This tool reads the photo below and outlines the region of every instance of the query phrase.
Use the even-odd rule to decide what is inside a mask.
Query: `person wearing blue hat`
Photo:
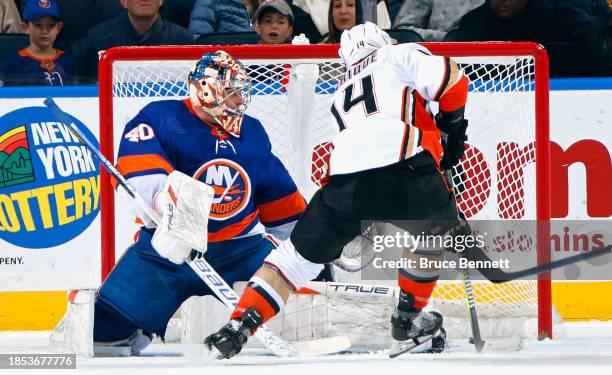
[[[74,62],[73,57],[61,50],[54,48],[55,41],[63,25],[60,17],[59,8],[55,0],[28,0],[24,5],[22,17],[22,30],[29,35],[30,41],[29,46],[8,57],[0,67],[0,86],[63,86],[72,84],[74,72]]]

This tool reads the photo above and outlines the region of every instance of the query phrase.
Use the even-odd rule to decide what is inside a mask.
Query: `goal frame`
[[[538,249],[537,258],[538,264],[548,263],[551,259],[549,239],[550,232],[549,223],[551,213],[550,192],[549,117],[549,71],[548,56],[544,47],[536,43],[526,42],[461,42],[455,43],[444,42],[440,43],[420,43],[434,54],[456,57],[469,56],[533,56],[535,67],[535,101],[536,197],[536,216],[538,223]],[[335,44],[302,46],[286,45],[271,46],[257,45],[227,46],[164,46],[142,47],[114,47],[100,54],[99,71],[100,150],[110,162],[114,164],[113,113],[113,62],[118,61],[172,60],[198,60],[203,54],[221,49],[241,59],[264,59],[277,55],[279,60],[285,57],[293,59],[337,59],[339,45]],[[115,265],[115,218],[114,192],[109,173],[102,169],[100,177],[101,229],[101,281],[105,279]],[[538,304],[538,339],[552,338],[552,319],[551,274],[547,272],[538,274],[537,284]]]

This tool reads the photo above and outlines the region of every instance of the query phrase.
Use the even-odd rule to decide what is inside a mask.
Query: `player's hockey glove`
[[[448,135],[445,143],[443,143],[444,151],[440,164],[443,169],[448,170],[458,163],[465,151],[465,143],[467,140],[466,130],[469,122],[461,116],[458,118],[451,120],[446,120],[453,116],[443,115],[439,113],[436,116],[436,124],[439,129]]]

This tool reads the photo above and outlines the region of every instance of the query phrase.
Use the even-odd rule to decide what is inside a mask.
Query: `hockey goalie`
[[[165,100],[147,104],[125,127],[119,148],[117,168],[163,219],[156,229],[152,222],[145,222],[135,243],[128,248],[98,291],[79,291],[71,294],[68,312],[53,335],[52,340],[69,344],[74,351],[83,354],[136,356],[150,343],[154,335],[164,338],[168,322],[184,300],[191,296],[212,294],[211,289],[184,263],[192,256],[203,256],[230,286],[238,280],[249,280],[278,243],[272,235],[280,239],[287,238],[298,217],[305,209],[306,203],[280,160],[272,153],[269,139],[261,123],[244,113],[250,98],[250,79],[241,63],[223,51],[203,55],[188,75],[189,98],[182,100]]]

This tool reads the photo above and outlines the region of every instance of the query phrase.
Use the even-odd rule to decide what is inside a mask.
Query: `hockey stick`
[[[583,254],[579,254],[540,265],[514,272],[505,272],[498,268],[483,268],[475,267],[485,278],[494,283],[502,283],[515,280],[545,272],[551,271],[558,268],[575,263],[608,254],[612,253],[612,245],[608,245],[600,249],[591,251]],[[470,261],[482,261],[487,262],[491,260],[480,247],[474,247],[465,250],[463,256]]]
[[[464,289],[466,294],[468,311],[469,313],[472,336],[473,343],[477,352],[481,353],[485,345],[485,341],[482,340],[477,314],[475,300],[468,269],[464,269],[462,268],[460,272],[462,276]],[[452,177],[450,170],[446,170],[445,175],[447,182],[452,190],[452,194],[455,195],[455,190]],[[457,205],[457,212],[461,219],[465,219],[464,214],[460,211]]]
[[[43,102],[59,121],[69,126],[71,130],[79,139],[81,143],[87,147],[103,166],[118,182],[139,207],[145,212],[153,222],[158,223],[160,219],[159,215],[109,161],[93,144],[70,118],[57,105],[52,98],[47,98]],[[257,330],[255,335],[273,354],[283,357],[302,355],[307,355],[328,354],[346,349],[344,343],[320,340],[320,344],[310,343],[317,350],[308,350],[300,351],[290,344],[280,338],[262,324]],[[233,290],[204,258],[197,258],[191,262],[187,262],[190,267],[206,284],[231,311],[237,304],[239,297]],[[305,343],[301,343],[305,349],[309,349]],[[339,349],[332,346],[335,342],[337,347],[343,346]],[[326,349],[330,346],[329,350],[321,350],[322,346]]]

